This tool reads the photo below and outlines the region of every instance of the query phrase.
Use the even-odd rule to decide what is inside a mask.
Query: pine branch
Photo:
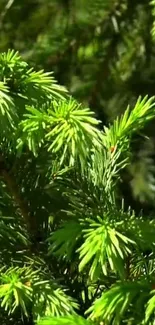
[[[87,320],[77,315],[75,316],[70,316],[62,317],[64,316],[59,317],[55,317],[47,318],[39,320],[37,324],[40,325],[93,325],[93,323],[89,320]]]

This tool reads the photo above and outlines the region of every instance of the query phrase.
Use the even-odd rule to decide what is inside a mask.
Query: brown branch
[[[20,211],[20,213],[23,218],[29,234],[30,234],[31,239],[35,238],[36,233],[37,229],[36,225],[36,221],[35,217],[30,214],[28,207],[25,201],[20,192],[19,187],[17,183],[13,174],[8,170],[7,165],[1,153],[0,158],[0,173],[3,178],[4,182],[6,185],[10,193],[14,200],[16,206]]]
[[[14,180],[11,174],[11,177],[10,174],[5,170],[3,170],[2,173],[3,179],[4,177],[4,182],[5,182],[8,188],[16,203],[16,204],[19,208],[24,219],[26,224],[29,225],[30,223],[30,221],[29,212],[28,212],[25,204],[21,198],[17,185],[16,185]]]
[[[0,16],[0,28],[6,15],[8,11],[12,6],[14,2],[14,0],[9,0],[6,5]]]

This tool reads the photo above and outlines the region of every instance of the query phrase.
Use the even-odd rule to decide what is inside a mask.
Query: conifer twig
[[[8,189],[10,193],[14,199],[16,205],[19,209],[21,214],[23,217],[28,230],[32,237],[34,237],[36,232],[36,223],[34,217],[31,216],[26,204],[24,200],[21,196],[20,192],[13,175],[10,173],[8,169],[5,161],[2,155],[0,155],[0,174],[1,174]]]

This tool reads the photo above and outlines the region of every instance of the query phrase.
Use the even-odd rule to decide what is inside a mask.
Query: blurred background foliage
[[[21,0],[0,0],[0,52],[6,51],[9,48],[13,48],[19,51],[23,58],[28,61],[37,68],[43,68],[49,71],[53,70],[58,81],[66,86],[69,90],[80,102],[84,102],[91,107],[104,122],[109,118],[113,118],[117,112],[125,108],[126,103],[134,101],[140,95],[154,95],[155,81],[155,60],[154,55],[155,47],[151,31],[153,26],[153,5],[147,0]]]
[[[43,68],[47,71],[54,71],[55,76],[59,83],[65,85],[77,100],[87,105],[96,112],[96,116],[105,124],[112,119],[119,113],[123,112],[128,103],[134,104],[139,95],[145,96],[147,93],[150,97],[155,94],[155,1],[143,0],[21,0],[0,0],[0,52],[7,51],[9,47],[18,50],[24,59],[37,69]],[[146,131],[154,143],[154,120],[149,126]],[[137,173],[135,166],[132,169],[132,177]],[[138,170],[144,170],[144,174],[147,169],[138,167]],[[136,150],[141,146],[138,144]],[[145,144],[145,151],[148,149]],[[143,188],[146,186],[143,182]]]

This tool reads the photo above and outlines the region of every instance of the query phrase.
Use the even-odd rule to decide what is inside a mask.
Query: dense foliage
[[[1,202],[0,207],[1,219],[0,223],[1,259],[0,283],[1,323],[8,322],[30,324],[36,322],[40,325],[51,324],[69,324],[73,325],[98,324],[102,321],[106,324],[153,324],[155,308],[154,283],[155,243],[154,239],[155,223],[154,217],[136,214],[131,208],[125,209],[124,200],[120,200],[119,185],[121,178],[121,172],[131,161],[130,144],[133,133],[142,130],[147,122],[154,117],[155,109],[154,97],[139,98],[133,108],[128,107],[123,115],[115,120],[109,127],[102,127],[92,111],[79,104],[69,95],[64,87],[58,85],[52,74],[34,70],[13,51],[0,54],[0,110],[1,118],[0,141],[0,161],[1,179],[0,188]]]
[[[24,324],[31,325],[122,325],[155,325],[155,279],[154,274],[155,256],[155,175],[154,159],[155,71],[154,59],[155,45],[155,1],[143,0],[17,0],[0,0],[0,77],[0,252],[0,321],[2,325]],[[15,51],[7,48],[18,49],[22,57]]]
[[[0,52],[7,51],[9,47],[19,51],[23,59],[29,62],[30,66],[47,71],[54,71],[58,83],[66,86],[70,93],[79,102],[95,111],[97,118],[106,125],[125,109],[128,104],[134,106],[138,97],[147,95],[154,96],[155,82],[155,66],[154,61],[155,41],[155,0],[54,0],[0,0]],[[133,156],[132,167],[125,177],[125,185],[122,189],[123,194],[128,200],[128,204],[140,211],[141,207],[154,210],[154,194],[150,193],[148,184],[155,185],[149,174],[154,164],[154,131],[154,121],[145,129],[145,133],[151,137],[151,141],[145,141],[143,137],[138,136],[138,144],[131,145],[135,155]],[[139,205],[139,201],[143,202],[143,206]],[[149,159],[149,170],[148,166],[148,155]]]

